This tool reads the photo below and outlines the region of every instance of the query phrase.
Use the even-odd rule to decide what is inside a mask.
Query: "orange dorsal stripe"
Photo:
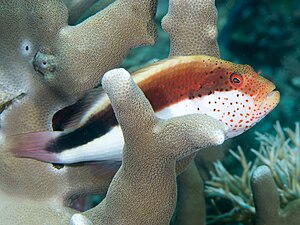
[[[144,93],[155,111],[158,111],[170,105],[185,99],[197,97],[200,94],[198,90],[202,85],[204,80],[214,79],[210,75],[211,71],[215,70],[216,65],[215,61],[221,61],[213,57],[205,56],[185,56],[183,57],[175,57],[155,63],[136,72],[132,75],[134,80]],[[201,95],[209,93],[203,92]]]

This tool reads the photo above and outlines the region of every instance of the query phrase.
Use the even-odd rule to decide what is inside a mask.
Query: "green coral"
[[[260,143],[259,150],[251,149],[257,158],[253,161],[247,160],[241,147],[238,147],[238,154],[231,150],[230,153],[241,165],[241,174],[231,174],[220,161],[215,163],[215,171],[211,173],[211,180],[206,182],[206,192],[214,208],[208,216],[208,224],[212,224],[220,222],[224,223],[239,222],[246,224],[253,224],[255,217],[255,207],[252,196],[251,187],[251,178],[256,169],[261,165],[267,165],[270,169],[272,175],[274,179],[280,198],[280,207],[284,208],[292,201],[300,198],[300,129],[298,121],[295,125],[295,129],[284,128],[277,122],[274,126],[277,135],[256,133],[257,139]],[[222,209],[224,202],[230,202],[230,208]]]

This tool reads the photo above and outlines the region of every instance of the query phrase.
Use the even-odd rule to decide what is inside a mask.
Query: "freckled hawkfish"
[[[134,79],[152,105],[157,117],[164,119],[195,113],[205,114],[221,121],[229,128],[227,139],[237,136],[250,128],[263,118],[278,104],[280,97],[279,92],[275,90],[274,84],[258,74],[248,65],[239,65],[212,57],[198,55],[200,56],[184,56],[171,58],[157,62],[138,71],[133,74]],[[100,88],[92,91],[74,105],[57,112],[53,120],[53,126],[55,131],[23,134],[10,137],[10,149],[17,157],[27,157],[53,163],[62,163],[66,164],[87,161],[122,160],[122,150],[124,142],[121,130],[114,115],[110,102],[106,94],[102,92]]]

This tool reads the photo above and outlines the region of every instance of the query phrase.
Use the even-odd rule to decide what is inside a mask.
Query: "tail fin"
[[[124,141],[121,130],[119,126],[116,126],[108,132],[100,137],[86,143],[87,144],[76,143],[76,139],[81,139],[84,137],[78,136],[74,136],[67,133],[58,131],[50,132],[42,132],[22,134],[6,137],[8,148],[15,156],[20,157],[33,158],[38,160],[52,163],[69,164],[80,162],[110,161],[121,161],[122,157],[122,152]]]
[[[56,153],[48,150],[48,146],[52,143],[54,143],[55,139],[63,132],[42,132],[22,134],[7,137],[6,139],[8,144],[8,148],[14,155],[18,157],[33,158],[42,161],[53,163],[62,163]]]

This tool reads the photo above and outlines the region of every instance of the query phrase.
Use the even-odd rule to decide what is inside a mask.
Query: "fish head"
[[[198,90],[198,98],[193,99],[197,108],[200,113],[206,114],[219,120],[225,124],[228,128],[227,138],[232,138],[244,132],[252,127],[274,109],[278,103],[280,98],[279,92],[275,90],[275,85],[270,81],[260,75],[260,73],[256,73],[250,65],[240,65],[221,60],[216,60],[214,63],[214,67],[203,84]]]

